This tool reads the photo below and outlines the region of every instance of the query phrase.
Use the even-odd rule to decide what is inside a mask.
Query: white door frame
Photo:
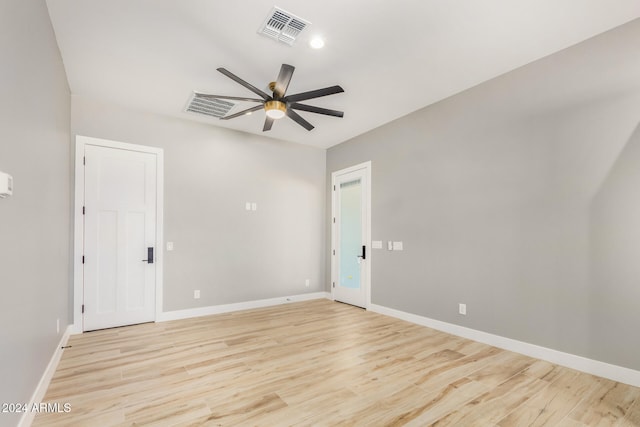
[[[335,221],[337,204],[336,179],[340,175],[364,169],[365,183],[362,190],[365,198],[364,205],[366,209],[365,222],[366,220],[365,229],[364,241],[367,248],[367,260],[364,267],[364,273],[361,284],[365,289],[365,309],[369,310],[371,306],[371,265],[373,256],[371,248],[371,171],[372,165],[370,160],[338,171],[332,172],[331,189],[332,198],[331,225],[331,298],[335,301],[335,286],[338,281],[336,253],[336,247],[338,243],[337,228]]]
[[[156,258],[155,317],[156,321],[162,312],[163,270],[163,193],[163,180],[164,176],[163,165],[163,149],[159,148],[76,135],[75,164],[75,191],[74,214],[74,257],[73,261],[74,281],[73,326],[73,333],[83,333],[83,325],[82,305],[84,300],[84,279],[82,259],[84,252],[84,228],[83,207],[85,187],[84,164],[84,158],[85,146],[90,145],[155,154],[157,159],[156,177],[157,181],[156,192]]]

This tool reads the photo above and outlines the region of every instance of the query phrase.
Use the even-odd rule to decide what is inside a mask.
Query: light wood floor
[[[316,300],[262,309],[155,324],[147,324],[83,334],[71,337],[44,401],[72,404],[70,414],[38,414],[33,425],[86,426],[154,425],[161,426],[299,425],[308,426],[384,426],[399,425],[422,426],[640,426],[640,389],[607,380],[377,314],[326,300]]]

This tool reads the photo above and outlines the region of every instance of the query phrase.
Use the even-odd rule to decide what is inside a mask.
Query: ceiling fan
[[[336,117],[343,117],[344,112],[298,103],[304,101],[343,92],[345,91],[338,85],[291,95],[285,95],[295,68],[287,64],[282,64],[279,74],[275,82],[269,84],[272,95],[268,94],[223,68],[216,69],[221,73],[260,96],[262,99],[208,94],[195,92],[195,96],[203,98],[223,99],[241,101],[256,102],[260,104],[231,115],[220,117],[221,120],[227,120],[242,116],[261,109],[265,109],[266,115],[263,131],[270,131],[275,120],[287,116],[310,132],[314,127],[294,110],[304,111]]]

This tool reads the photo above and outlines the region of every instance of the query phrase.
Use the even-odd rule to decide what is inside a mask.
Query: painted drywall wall
[[[12,197],[0,200],[0,343],[0,403],[27,403],[31,397],[68,324],[70,175],[70,95],[64,70],[44,1],[7,0],[0,3],[0,55],[2,62],[0,69],[0,169],[14,177],[14,193]],[[16,425],[21,414],[0,412],[0,426]],[[60,333],[57,332],[57,319],[60,319]]]
[[[404,241],[404,251],[373,250],[372,303],[631,368],[640,370],[640,342],[632,337],[640,321],[639,298],[640,208],[638,163],[639,159],[640,76],[640,21],[638,20],[490,81],[327,150],[327,182],[332,172],[364,161],[372,160],[372,240]],[[458,315],[458,303],[467,303],[467,316]]]
[[[590,274],[589,307],[590,349],[596,358],[604,359],[609,357],[609,352],[613,349],[617,350],[616,359],[621,364],[638,368],[639,353],[637,336],[640,318],[638,311],[640,300],[640,265],[638,258],[640,251],[640,198],[637,193],[640,186],[640,125],[635,130],[593,198],[589,207],[589,239],[590,243],[589,262]]]
[[[325,290],[324,262],[325,150],[240,133],[196,122],[143,113],[74,96],[72,100],[72,130],[75,134],[163,148],[165,161],[165,241],[174,243],[174,251],[165,252],[164,279],[164,311],[170,311],[294,295]],[[257,203],[257,211],[245,211],[246,202]],[[200,290],[201,299],[194,299],[194,290]],[[310,279],[310,286],[306,287],[306,279]]]

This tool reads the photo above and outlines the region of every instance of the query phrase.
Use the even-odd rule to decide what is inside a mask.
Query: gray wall
[[[640,252],[640,205],[638,191],[640,187],[640,127],[636,127],[633,134],[593,198],[589,207],[590,216],[589,231],[590,247],[589,260],[590,273],[589,306],[590,345],[595,358],[609,358],[609,352],[614,348],[616,352],[614,360],[623,365],[638,368],[640,357],[638,346],[638,326],[640,322],[639,308],[640,298],[640,263],[638,259]]]
[[[164,310],[168,311],[278,297],[325,290],[324,262],[325,150],[249,135],[190,121],[143,113],[74,96],[72,100],[72,134],[81,135],[164,148],[165,158],[165,241],[174,241],[175,251],[165,253],[164,286]],[[255,202],[259,206],[256,212],[245,212],[245,202]],[[201,290],[201,300],[192,299],[195,289]],[[305,286],[305,279],[310,279],[310,287]]]
[[[70,96],[65,74],[44,1],[4,0],[0,3],[0,55],[2,64],[0,72],[0,170],[12,174],[16,191],[12,197],[0,200],[0,332],[0,403],[28,402],[38,383],[68,323],[70,179],[70,146],[69,126]],[[15,425],[20,417],[16,414],[0,413],[0,425]],[[60,333],[56,333],[56,319],[60,319]]]
[[[538,61],[327,150],[327,181],[333,171],[364,161],[372,160],[372,240],[404,240],[404,252],[374,251],[372,267],[372,303],[623,366],[640,370],[640,342],[635,338],[640,320],[640,262],[640,196],[640,139],[637,128],[640,118],[640,47],[640,19],[629,24]],[[467,303],[467,317],[457,314],[458,303]]]

